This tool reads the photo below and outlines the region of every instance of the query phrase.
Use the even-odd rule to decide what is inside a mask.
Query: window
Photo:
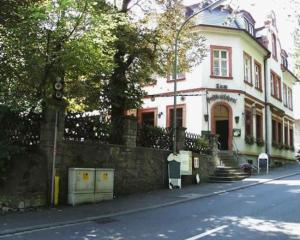
[[[231,48],[229,47],[211,46],[211,77],[224,78],[232,78],[231,67]]]
[[[290,145],[290,146],[294,146],[294,138],[293,133],[294,135],[293,130],[293,128],[290,128],[289,132],[290,142],[289,141]]]
[[[293,110],[293,102],[292,89],[288,87],[287,90],[287,105],[290,110]]]
[[[272,121],[272,140],[273,142],[277,142],[277,125],[275,120],[273,118]]]
[[[288,106],[287,93],[287,88],[286,84],[283,83],[283,102],[284,106],[288,107],[286,106]]]
[[[277,45],[276,41],[276,37],[275,34],[272,34],[272,56],[276,61],[277,59],[277,48],[276,43]]]
[[[255,61],[254,67],[255,81],[255,88],[259,90],[262,90],[262,85],[261,70],[261,65],[257,62]]]
[[[279,76],[272,71],[271,72],[271,95],[275,98],[281,101],[282,98],[281,93],[281,80]]]
[[[146,109],[139,109],[138,112],[138,122],[140,125],[155,126],[157,125],[157,108],[150,108]]]
[[[155,117],[155,113],[153,112],[144,112],[146,113],[142,113],[142,122],[141,120],[142,125],[146,125],[153,126],[155,125],[155,120],[154,122]]]
[[[278,128],[277,133],[278,134],[277,138],[278,136],[277,141],[278,143],[282,144],[282,139],[283,141],[282,136],[282,123],[278,122],[277,125]]]
[[[253,24],[252,24],[245,18],[244,17],[245,29],[252,35],[254,35],[254,28]]]
[[[286,57],[282,56],[281,57],[281,63],[284,68],[288,69],[288,62]]]
[[[251,65],[252,61],[250,55],[249,55],[246,53],[244,53],[244,81],[249,84],[252,85],[252,63]]]
[[[253,126],[252,113],[250,109],[245,109],[245,132],[246,136],[253,136],[252,127]]]
[[[284,130],[284,139],[285,145],[286,145],[290,144],[288,142],[288,127],[289,126],[285,125]]]
[[[263,126],[262,121],[262,115],[258,114],[256,114],[256,138],[259,139],[263,139],[263,135],[262,126]]]
[[[178,105],[176,109],[176,121],[177,119],[176,126],[179,127],[185,127],[185,105]],[[172,127],[173,125],[174,111],[173,106],[167,106],[167,127]]]
[[[178,81],[182,81],[186,79],[185,74],[186,73],[177,73],[176,80]],[[167,78],[167,82],[173,82],[174,80],[173,74],[169,75]]]

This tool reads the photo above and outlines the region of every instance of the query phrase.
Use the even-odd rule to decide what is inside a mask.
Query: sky
[[[295,29],[296,25],[296,20],[295,15],[296,11],[300,11],[300,0],[226,0],[234,6],[238,6],[242,11],[242,9],[250,12],[253,17],[256,21],[256,27],[261,27],[268,14],[273,10],[275,13],[277,22],[277,26],[280,40],[282,48],[286,50],[290,55],[293,51],[294,47],[292,34]],[[294,119],[300,119],[300,84],[294,87]],[[185,0],[184,3],[186,5],[190,5],[199,2],[199,0]],[[289,63],[290,68],[293,72],[293,62],[290,56]],[[298,8],[294,3],[298,4]]]

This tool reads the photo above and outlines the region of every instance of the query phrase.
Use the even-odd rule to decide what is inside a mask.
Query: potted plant
[[[263,139],[261,138],[257,138],[256,141],[257,145],[261,147],[264,146],[265,143]]]
[[[246,144],[253,145],[254,143],[254,137],[250,135],[246,135],[245,138],[245,140]]]

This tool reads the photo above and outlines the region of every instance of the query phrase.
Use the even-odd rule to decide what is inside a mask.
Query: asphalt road
[[[109,240],[115,240],[136,239],[140,240],[147,239],[151,240],[158,239],[184,240],[211,239],[225,239],[244,240],[253,239],[257,240],[276,239],[280,240],[289,239],[300,239],[300,175],[295,176],[240,190],[210,197],[191,201],[175,205],[147,211],[111,218],[102,219],[97,221],[28,232],[5,237],[1,239],[14,240],[18,239],[27,240],[96,240],[100,239]]]

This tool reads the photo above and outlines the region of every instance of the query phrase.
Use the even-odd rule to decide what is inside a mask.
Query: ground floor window
[[[156,126],[157,122],[156,124],[157,109],[155,108],[150,108],[148,109],[140,109],[138,113],[138,121],[140,125],[145,126],[145,125],[150,126]]]
[[[289,145],[288,131],[288,127],[289,126],[285,125],[284,130],[284,139],[285,145]]]
[[[274,147],[280,147],[283,143],[283,124],[281,119],[279,118],[273,118],[272,121],[272,142]]]
[[[253,130],[252,132],[253,126],[252,112],[251,109],[247,108],[245,108],[245,132],[246,136],[253,136]]]
[[[180,105],[176,107],[176,126],[179,127],[185,127],[185,105]],[[167,106],[167,124],[166,122],[167,127],[172,127],[173,125],[174,114],[174,110],[173,106]]]
[[[263,140],[263,123],[262,116],[261,114],[257,114],[256,117],[256,138],[259,140]]]
[[[293,147],[294,145],[294,138],[293,134],[294,134],[293,128],[290,128],[290,133],[289,131],[290,137],[290,146]]]

